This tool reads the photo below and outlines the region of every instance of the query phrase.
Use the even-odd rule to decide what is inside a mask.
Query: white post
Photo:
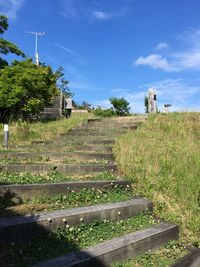
[[[8,148],[9,133],[9,128],[7,124],[5,124],[4,127],[4,146]]]

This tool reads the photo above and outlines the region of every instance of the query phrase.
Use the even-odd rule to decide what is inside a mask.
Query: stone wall
[[[62,92],[60,92],[60,94],[53,99],[52,102],[53,106],[48,108],[43,109],[45,110],[41,113],[41,118],[46,119],[52,119],[52,120],[61,118],[62,116]]]

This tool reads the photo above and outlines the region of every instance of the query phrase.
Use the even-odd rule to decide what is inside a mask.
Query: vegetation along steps
[[[124,262],[129,258],[137,256],[145,252],[145,251],[158,249],[169,241],[173,239],[178,239],[178,226],[174,224],[166,223],[161,223],[161,224],[144,229],[128,234],[119,237],[99,244],[93,247],[88,248],[73,252],[54,259],[45,261],[33,266],[36,267],[40,267],[55,266],[59,267],[64,266],[95,266],[108,267],[112,264],[119,261]]]
[[[152,209],[152,203],[148,200],[136,198],[128,201],[101,205],[97,205],[93,206],[62,210],[39,214],[35,215],[25,216],[20,216],[13,218],[0,219],[0,230],[1,242],[7,243],[16,242],[22,243],[30,240],[36,235],[48,231],[56,230],[58,225],[59,226],[65,227],[66,224],[71,225],[79,225],[83,222],[86,223],[90,223],[96,220],[110,220],[115,221],[120,219],[124,219],[132,217],[135,215]]]
[[[2,159],[4,162],[8,161],[12,159],[16,160],[19,159],[23,160],[32,159],[39,162],[44,161],[48,162],[49,161],[63,160],[67,159],[86,160],[103,160],[101,159],[110,160],[114,160],[114,157],[112,153],[103,154],[91,153],[81,153],[73,152],[59,153],[45,152],[47,153],[41,152],[0,152],[0,163]]]
[[[32,198],[33,198],[37,196],[43,196],[41,197],[48,196],[52,197],[60,194],[64,195],[72,192],[78,192],[84,189],[89,190],[89,189],[102,190],[108,190],[114,188],[119,188],[122,190],[126,188],[130,188],[130,181],[122,180],[111,181],[105,180],[100,180],[96,181],[87,181],[65,182],[54,183],[32,184],[19,184],[1,185],[0,188],[0,197],[3,198],[7,195],[10,194],[15,197],[22,199],[27,197]]]
[[[152,215],[152,202],[136,196],[125,191],[132,188],[130,182],[117,176],[117,169],[112,152],[112,145],[115,141],[115,137],[129,131],[136,130],[146,120],[147,116],[128,116],[121,118],[97,119],[89,121],[60,135],[60,136],[47,141],[43,140],[34,140],[30,146],[11,147],[7,152],[0,152],[0,168],[3,175],[3,182],[0,188],[0,197],[2,208],[0,223],[0,242],[2,246],[0,257],[4,265],[9,265],[13,261],[15,266],[26,266],[34,263],[40,266],[109,266],[117,262],[125,262],[127,258],[134,257],[146,251],[158,249],[169,241],[178,239],[179,230],[177,225],[161,221]],[[58,181],[57,173],[71,176],[72,181],[66,183],[64,176]],[[20,210],[27,209],[31,204],[33,208],[31,214],[21,215]],[[120,191],[122,196],[127,194],[127,198],[120,201],[110,199],[114,194],[120,198]],[[108,176],[108,180],[94,180],[98,171],[102,177]],[[23,175],[28,171],[32,175],[31,182]],[[93,194],[95,190],[96,201],[88,200]],[[34,248],[39,246],[41,253],[37,252]],[[83,180],[87,173],[90,180]],[[116,174],[115,180],[110,180],[113,174]],[[51,203],[51,198],[55,198],[56,203]],[[10,183],[6,185],[6,175]],[[64,203],[67,196],[72,197]],[[37,204],[41,212],[36,211]],[[108,190],[115,190],[116,194],[112,192]],[[18,184],[11,183],[16,180]],[[2,218],[3,211],[6,216]],[[46,212],[47,207],[51,208]],[[65,208],[67,204],[70,208]],[[17,255],[15,251],[20,251]]]

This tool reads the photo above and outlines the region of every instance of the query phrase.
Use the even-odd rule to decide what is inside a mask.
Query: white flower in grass
[[[69,228],[71,226],[67,225],[66,224],[66,228]]]
[[[63,218],[63,222],[66,223],[67,222],[66,218]]]
[[[102,242],[103,240],[101,237],[99,241]]]
[[[106,221],[108,220],[104,219],[104,223],[108,222]]]
[[[128,188],[131,186],[127,185],[127,189]]]
[[[92,231],[94,229],[91,228],[88,230]]]
[[[83,222],[85,220],[82,218],[80,218],[80,221]]]
[[[118,213],[119,217],[121,214],[121,212],[119,210]]]
[[[75,229],[72,227],[68,229],[70,230],[69,231],[71,232]]]

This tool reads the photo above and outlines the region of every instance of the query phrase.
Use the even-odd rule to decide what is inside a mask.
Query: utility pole
[[[33,32],[25,31],[25,33],[34,34],[36,36],[35,45],[35,59],[36,65],[39,65],[39,55],[37,49],[37,43],[38,35],[43,36],[44,36],[45,33],[43,32]]]

